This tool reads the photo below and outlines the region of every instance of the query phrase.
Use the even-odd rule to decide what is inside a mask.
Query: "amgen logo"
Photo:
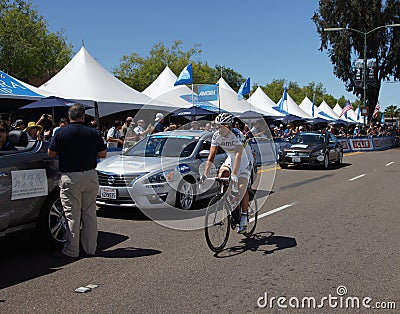
[[[199,96],[204,96],[202,97],[209,96],[215,96],[216,94],[216,90],[209,90],[205,91],[201,91],[199,94]]]

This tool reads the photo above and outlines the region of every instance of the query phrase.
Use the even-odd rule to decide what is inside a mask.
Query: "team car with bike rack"
[[[154,208],[161,208],[171,206],[185,210],[195,209],[195,201],[213,196],[217,191],[217,185],[205,191],[199,191],[198,186],[199,176],[199,167],[207,160],[211,144],[212,132],[201,130],[176,130],[157,133],[145,138],[122,154],[106,158],[98,164],[97,169],[99,180],[99,190],[96,202],[99,207],[106,206],[149,209]],[[220,148],[214,162],[217,170],[226,158],[226,153]],[[255,165],[253,177],[255,178],[257,170]]]
[[[307,165],[320,166],[327,170],[331,163],[341,164],[343,159],[343,148],[337,139],[333,134],[328,132],[324,133],[312,132],[301,132],[293,137],[290,141],[280,147],[278,154],[278,162],[281,168],[285,168],[289,165]]]

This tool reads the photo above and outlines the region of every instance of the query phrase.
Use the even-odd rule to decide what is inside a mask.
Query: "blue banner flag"
[[[198,88],[198,100],[199,102],[208,101],[213,101],[218,100],[218,85],[199,85]]]
[[[192,68],[192,64],[190,64],[186,66],[182,71],[174,84],[174,86],[180,85],[191,84],[193,83]]]
[[[287,99],[287,89],[288,88],[284,87],[284,91],[283,95],[281,99],[281,101],[279,105],[279,111],[282,111],[280,112],[284,111],[283,109],[284,101],[288,100]]]
[[[384,112],[382,112],[381,117],[381,124],[383,125],[385,122]]]
[[[243,96],[250,93],[250,76],[240,87],[238,93],[238,98],[239,100],[243,99]]]
[[[0,72],[0,95],[15,96],[25,96],[42,97],[42,96],[31,90],[27,87],[22,84],[12,77],[1,71]]]
[[[359,102],[358,108],[357,117],[357,121],[359,121],[360,117],[360,110],[361,112],[360,108],[360,104]]]

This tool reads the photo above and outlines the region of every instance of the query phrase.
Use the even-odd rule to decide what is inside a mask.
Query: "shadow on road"
[[[277,251],[290,248],[297,246],[297,242],[294,238],[274,235],[274,232],[259,232],[248,238],[244,238],[240,240],[240,245],[235,246],[227,248],[221,252],[214,255],[215,257],[222,258],[232,257],[243,253],[247,251],[261,252],[264,254],[271,254]]]
[[[287,171],[300,170],[306,170],[304,169],[315,171],[330,171],[347,167],[353,165],[350,163],[340,163],[342,164],[330,163],[328,169],[321,169],[321,167],[303,164],[297,165],[288,165],[290,166],[286,169],[280,169],[283,170]]]
[[[50,274],[57,271],[64,266],[84,258],[71,259],[57,258],[53,256],[54,251],[50,250],[36,235],[28,234],[20,234],[1,239],[0,244],[1,255],[0,264],[0,289],[4,288],[42,276]],[[99,231],[98,240],[98,252],[94,258],[100,257],[103,258],[132,258],[160,254],[161,251],[149,249],[128,247],[111,250],[106,250],[127,240],[128,236],[112,233]]]

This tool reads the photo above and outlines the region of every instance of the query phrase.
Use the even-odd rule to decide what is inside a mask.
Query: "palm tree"
[[[396,105],[389,105],[385,110],[385,116],[390,117],[391,117],[392,121],[392,126],[394,123],[394,117],[398,117],[398,116],[400,112]]]

